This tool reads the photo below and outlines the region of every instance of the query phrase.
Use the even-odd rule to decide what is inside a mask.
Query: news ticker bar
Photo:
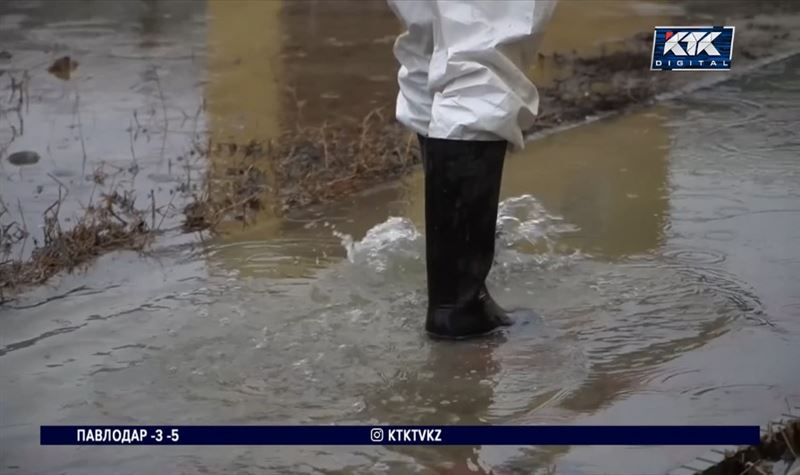
[[[129,426],[49,426],[40,426],[40,445],[47,445],[754,445],[760,442],[759,426],[576,426],[335,426]]]

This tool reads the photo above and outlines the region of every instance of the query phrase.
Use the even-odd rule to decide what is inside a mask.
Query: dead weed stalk
[[[337,200],[368,187],[399,176],[420,160],[416,139],[379,108],[370,112],[359,122],[353,121],[335,125],[325,123],[320,126],[300,126],[284,131],[277,139],[260,142],[254,140],[244,144],[229,142],[210,143],[205,151],[211,158],[202,190],[192,195],[191,201],[184,210],[184,227],[190,230],[213,229],[221,222],[230,219],[247,223],[252,221],[258,211],[266,209],[278,215],[294,209],[318,203]]]
[[[8,295],[19,288],[42,283],[59,272],[65,270],[70,271],[105,252],[121,249],[141,250],[152,239],[155,227],[147,222],[148,210],[154,223],[157,210],[154,204],[150,210],[136,208],[133,192],[116,190],[100,195],[99,203],[90,203],[72,227],[68,229],[62,228],[60,215],[65,196],[59,184],[59,198],[44,211],[42,218],[42,243],[34,239],[35,248],[27,259],[12,255],[13,247],[29,238],[29,233],[25,225],[13,220],[0,226],[0,303],[8,299]],[[8,216],[8,207],[0,203],[0,221]]]

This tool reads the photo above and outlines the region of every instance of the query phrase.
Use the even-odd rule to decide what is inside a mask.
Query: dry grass
[[[31,236],[20,201],[16,203],[18,220],[13,219],[9,207],[0,197],[0,303],[5,302],[20,290],[29,286],[43,283],[60,271],[70,271],[107,251],[119,249],[142,249],[149,241],[156,227],[156,214],[161,215],[160,225],[163,220],[163,210],[155,207],[154,198],[145,209],[136,208],[133,190],[123,190],[113,184],[108,194],[101,194],[98,202],[91,202],[73,222],[69,229],[62,228],[61,210],[68,193],[62,183],[56,178],[51,176],[58,184],[58,199],[45,210],[39,222],[35,224],[42,229],[40,240],[32,238],[34,247],[30,254],[25,253],[26,245]],[[20,77],[10,76],[10,96],[0,101],[0,118],[8,122],[10,134],[6,134],[0,142],[0,159],[3,158],[11,143],[24,134],[23,112],[27,110],[29,99],[29,75],[23,70]],[[90,175],[96,186],[102,186],[107,175],[101,165]],[[86,157],[81,130],[81,140],[85,163]]]
[[[24,133],[24,126],[23,113],[30,102],[29,95],[29,77],[26,71],[18,77],[9,74],[9,97],[0,98],[0,122],[6,122],[6,130],[0,129],[0,158],[2,158],[10,145],[15,139]]]
[[[203,182],[202,191],[192,195],[191,203],[184,208],[184,227],[190,230],[213,229],[222,222],[230,219],[247,223],[253,220],[258,211],[269,208],[273,214],[282,214],[294,209],[336,200],[401,175],[421,159],[416,139],[382,110],[373,110],[361,122],[313,127],[299,127],[286,131],[273,141],[261,142],[252,141],[246,144],[228,143],[210,143],[199,153],[213,156]]]
[[[203,148],[198,147],[196,151],[200,156],[214,156],[221,159],[210,159],[206,173],[200,184],[199,191],[197,185],[193,185],[189,174],[180,191],[191,193],[190,200],[183,210],[184,219],[183,223],[184,229],[189,231],[206,230],[215,230],[221,222],[232,219],[239,220],[246,224],[254,219],[251,215],[265,207],[269,199],[270,186],[268,176],[269,161],[264,145],[255,141],[242,145],[231,143],[209,143]]]
[[[122,249],[142,249],[149,241],[153,233],[156,211],[154,204],[151,210],[137,209],[132,193],[115,191],[101,196],[100,203],[89,205],[71,228],[66,230],[61,227],[60,211],[64,198],[59,187],[59,199],[46,209],[42,217],[43,243],[34,242],[36,246],[27,259],[22,259],[24,244],[30,235],[24,222],[11,221],[0,225],[0,304],[21,288],[42,283],[59,272],[65,270],[70,271],[107,251]],[[9,216],[8,208],[0,202],[0,223]],[[20,246],[19,255],[13,256],[11,251]],[[151,224],[147,222],[147,215],[151,215]]]
[[[300,128],[286,133],[273,144],[275,181],[278,185],[276,198],[281,212],[295,208],[337,199],[398,176],[420,161],[417,139],[394,121],[393,114],[377,108],[366,115],[360,123]]]
[[[591,116],[610,111],[620,111],[626,108],[647,102],[653,99],[658,89],[657,76],[649,72],[650,46],[652,37],[648,35],[638,35],[612,51],[602,51],[599,55],[587,57],[555,53],[549,56],[539,55],[540,64],[556,71],[556,79],[550,84],[539,88],[541,99],[541,112],[534,127],[538,131],[560,125],[579,122]]]
[[[728,455],[724,460],[704,471],[703,475],[785,475],[774,466],[779,461],[799,463],[798,455],[800,448],[800,419],[796,419],[778,427],[768,424],[767,433],[763,436],[760,444],[746,447]]]

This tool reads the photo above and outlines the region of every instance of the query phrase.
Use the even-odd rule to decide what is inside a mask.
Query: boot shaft
[[[497,213],[503,165],[507,143],[503,141],[462,141],[443,139],[426,138],[420,140],[424,145],[423,158],[425,173],[426,248],[429,298],[429,306],[461,306],[475,300],[483,286],[493,262]]]

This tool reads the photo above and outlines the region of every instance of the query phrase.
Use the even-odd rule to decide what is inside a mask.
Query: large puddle
[[[192,236],[169,232],[146,257],[124,251],[103,256],[82,273],[68,275],[0,309],[1,467],[2,473],[392,473],[544,473],[555,464],[559,473],[662,473],[700,454],[704,448],[678,447],[271,447],[39,447],[40,424],[348,424],[595,423],[600,424],[761,423],[786,410],[786,398],[800,396],[800,174],[796,128],[800,117],[800,58],[793,58],[749,76],[657,107],[563,132],[538,141],[506,163],[497,260],[489,285],[504,304],[534,308],[542,317],[490,340],[454,344],[428,341],[421,330],[425,302],[422,182],[419,174],[334,205],[251,226],[201,244]],[[43,74],[31,76],[32,105],[25,118],[25,133],[11,144],[16,149],[36,149],[43,157],[36,166],[1,165],[2,196],[33,218],[49,205],[58,179],[85,203],[94,190],[81,171],[103,161],[121,168],[139,165],[132,184],[143,193],[155,188],[166,200],[181,178],[171,172],[199,129],[220,137],[269,136],[282,120],[296,120],[278,84],[296,84],[309,121],[346,103],[367,109],[391,98],[393,59],[370,60],[385,50],[395,27],[381,7],[365,7],[361,17],[336,16],[349,27],[326,34],[334,2],[307,2],[279,9],[276,2],[240,2],[240,8],[223,7],[224,2],[65,2],[63,9],[30,2],[0,6],[1,43],[16,34],[15,67],[45,66],[66,37],[86,82],[65,81]],[[605,14],[624,24],[631,13],[648,28],[669,11],[646,3],[610,2]],[[341,85],[354,80],[324,60],[333,48],[351,52],[359,89]],[[351,29],[371,38],[372,53],[344,34]],[[282,43],[281,63],[259,61]],[[251,28],[268,32],[255,38],[241,34]]]

